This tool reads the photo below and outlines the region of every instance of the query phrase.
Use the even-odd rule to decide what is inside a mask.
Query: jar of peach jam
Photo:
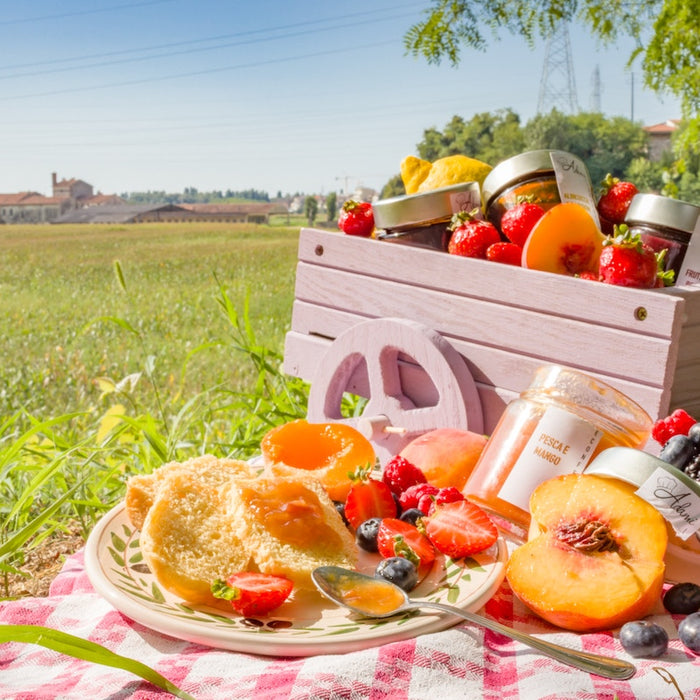
[[[637,404],[615,388],[579,371],[556,365],[547,365],[538,369],[529,387],[514,401],[507,406],[465,485],[464,494],[489,512],[503,532],[520,541],[525,540],[530,523],[529,500],[534,489],[545,480],[567,473],[580,473],[599,452],[612,446],[639,447],[647,441],[653,424],[650,416]]]

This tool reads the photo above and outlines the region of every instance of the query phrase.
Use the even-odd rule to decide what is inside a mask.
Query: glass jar
[[[667,251],[664,261],[664,269],[674,271],[677,278],[700,213],[700,207],[689,203],[654,194],[636,194],[632,200],[625,217],[625,222],[632,232],[640,234],[643,241],[656,252]]]
[[[489,512],[502,530],[517,540],[525,540],[530,523],[529,499],[535,488],[545,480],[567,473],[581,473],[593,457],[603,450],[613,446],[640,447],[648,439],[652,425],[652,419],[641,407],[615,388],[579,371],[556,365],[547,365],[538,369],[529,387],[514,401],[507,406],[468,480],[464,490],[465,495]]]
[[[547,210],[564,201],[575,201],[585,206],[595,217],[598,222],[593,192],[587,168],[579,158],[567,152],[552,150],[536,150],[523,153],[507,159],[497,164],[486,177],[482,186],[482,199],[485,216],[500,231],[500,223],[504,212],[522,201],[530,201],[538,204]]]
[[[453,215],[461,211],[472,211],[480,208],[481,196],[479,182],[466,182],[459,184],[415,194],[401,196],[379,200],[373,204],[373,210],[376,228],[381,229],[376,235],[377,240],[407,244],[435,249],[446,252],[451,234],[449,228]]]

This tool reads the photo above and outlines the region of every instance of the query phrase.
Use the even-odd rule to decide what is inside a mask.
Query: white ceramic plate
[[[130,526],[124,506],[120,504],[103,516],[91,533],[86,544],[86,571],[95,589],[127,617],[156,631],[176,638],[217,648],[265,655],[292,656],[344,653],[442,630],[461,622],[459,618],[432,611],[411,612],[381,620],[362,618],[328,601],[315,591],[296,593],[270,616],[255,621],[210,608],[191,606],[162,587],[148,569],[141,555],[137,531]],[[452,604],[469,611],[475,611],[484,605],[503,581],[508,553],[506,543],[500,538],[495,545],[483,553],[457,561],[438,559],[431,571],[412,593],[412,597]],[[378,561],[377,555],[365,555],[358,568],[371,572]]]

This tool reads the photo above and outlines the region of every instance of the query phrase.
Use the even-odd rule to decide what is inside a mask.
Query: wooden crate
[[[680,406],[700,416],[700,286],[651,290],[629,289],[479,260],[456,257],[437,251],[312,229],[301,230],[291,329],[285,340],[284,372],[313,382],[316,367],[338,334],[363,320],[390,317],[413,319],[437,331],[462,355],[475,381],[483,410],[484,432],[491,432],[506,405],[527,387],[537,367],[551,362],[578,369],[611,384],[639,403],[655,419]],[[407,394],[430,401],[435,389],[420,367],[402,361],[401,377]],[[359,371],[350,385],[351,392],[366,397],[367,378]]]

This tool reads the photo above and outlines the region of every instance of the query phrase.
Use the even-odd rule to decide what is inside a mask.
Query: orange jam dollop
[[[244,488],[242,494],[255,518],[264,523],[269,533],[281,541],[294,546],[311,546],[327,550],[342,549],[341,537],[326,521],[326,513],[316,493],[301,483],[280,479],[257,485],[255,488]]]
[[[377,580],[370,579],[340,578],[336,583],[336,589],[346,604],[370,616],[375,615],[385,615],[398,609],[405,601],[401,592],[393,585]]]

